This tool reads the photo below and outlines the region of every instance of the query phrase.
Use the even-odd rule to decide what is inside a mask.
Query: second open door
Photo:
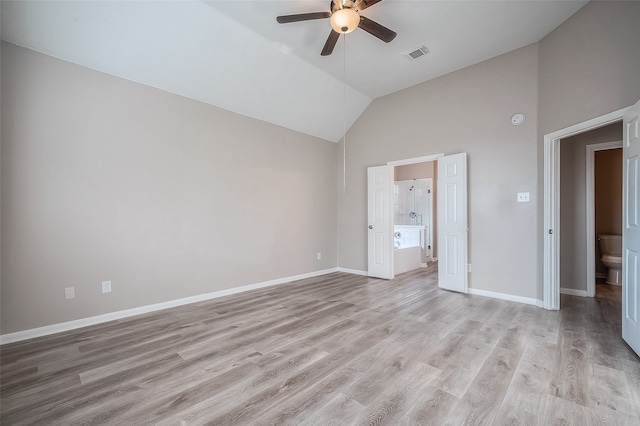
[[[623,116],[623,155],[624,159],[623,168],[623,255],[622,312],[622,337],[636,353],[640,355],[640,100]]]
[[[466,152],[442,157],[438,159],[438,189],[437,193],[438,199],[438,223],[437,227],[438,241],[438,279],[439,287],[448,290],[467,293],[468,284],[467,266],[468,250],[467,197],[467,175]]]

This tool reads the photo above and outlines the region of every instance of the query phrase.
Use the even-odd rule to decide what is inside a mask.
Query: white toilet
[[[622,235],[609,235],[603,234],[598,236],[600,250],[602,255],[601,259],[601,263],[608,269],[608,273],[606,281],[607,284],[612,284],[621,285],[622,279]]]

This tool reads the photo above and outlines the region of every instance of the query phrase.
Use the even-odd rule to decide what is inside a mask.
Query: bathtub
[[[414,225],[394,225],[394,274],[398,274],[412,270],[423,266],[422,256],[424,247],[426,227]]]

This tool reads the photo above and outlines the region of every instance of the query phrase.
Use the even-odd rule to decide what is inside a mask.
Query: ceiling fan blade
[[[395,32],[361,15],[360,19],[359,28],[360,28],[383,41],[388,43],[394,39],[398,35]]]
[[[359,10],[363,10],[383,0],[361,0],[360,3],[361,5]]]
[[[299,14],[279,16],[276,18],[277,22],[281,24],[311,20],[329,18],[331,15],[331,13],[327,11],[325,12],[319,12]]]
[[[326,56],[331,55],[338,40],[340,36],[340,33],[336,32],[337,31],[332,30],[325,44],[321,53],[321,56]]]

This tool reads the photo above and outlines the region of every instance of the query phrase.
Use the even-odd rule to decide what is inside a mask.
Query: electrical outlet
[[[75,288],[73,287],[69,287],[64,289],[65,291],[65,297],[67,300],[76,298],[75,297]]]
[[[528,192],[520,192],[522,193],[517,193],[517,202],[529,202],[530,200],[530,193]]]
[[[112,291],[111,281],[103,281],[102,284],[102,293],[108,293]]]
[[[321,260],[321,254],[319,251],[317,254],[317,260]]]

